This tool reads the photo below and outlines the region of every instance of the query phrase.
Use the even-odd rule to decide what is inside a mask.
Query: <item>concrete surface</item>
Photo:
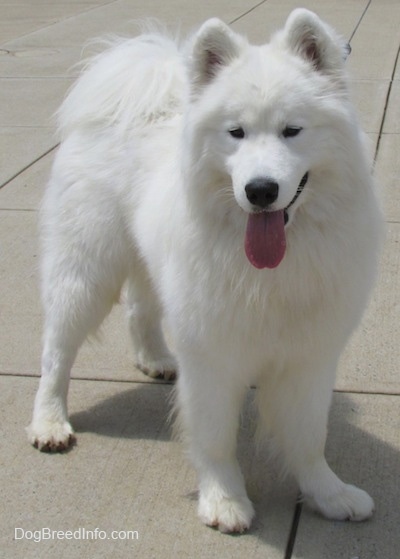
[[[173,441],[167,417],[172,386],[149,380],[133,367],[133,358],[121,306],[116,307],[104,326],[102,342],[85,343],[74,368],[69,402],[72,419],[80,441],[70,453],[51,456],[37,452],[28,445],[23,428],[29,421],[39,371],[41,319],[38,285],[38,209],[56,145],[52,115],[76,73],[69,68],[79,59],[86,40],[105,33],[135,33],[135,19],[154,15],[172,27],[186,31],[210,16],[217,15],[255,42],[264,42],[299,2],[290,0],[177,0],[140,2],[135,0],[0,0],[0,333],[1,525],[0,558],[84,557],[203,558],[267,557],[271,559],[397,559],[400,555],[400,408],[399,345],[400,129],[399,119],[400,69],[396,67],[400,41],[400,3],[396,0],[304,0],[300,4],[318,12],[351,40],[353,51],[348,63],[352,73],[354,98],[376,154],[376,169],[389,230],[378,283],[362,323],[342,358],[333,402],[327,450],[329,460],[344,479],[369,490],[378,507],[372,521],[360,524],[329,522],[296,505],[297,489],[290,480],[281,480],[275,465],[268,460],[268,449],[257,449],[252,439],[251,393],[240,433],[239,454],[258,516],[249,534],[237,537],[224,536],[201,525],[196,517],[196,479],[180,444]],[[46,529],[76,532],[73,540],[49,539],[37,542],[19,535]],[[85,531],[97,529],[105,533],[97,531],[97,539],[78,539]],[[112,539],[114,529],[121,533],[119,539]],[[132,539],[121,539],[130,530]]]

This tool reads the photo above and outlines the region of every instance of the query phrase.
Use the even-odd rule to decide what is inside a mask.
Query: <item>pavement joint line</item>
[[[0,190],[22,174],[31,167],[49,154],[56,149],[59,145],[59,143],[57,143],[57,144],[53,146],[45,152],[25,166],[19,171],[12,176],[11,178],[7,179],[4,183],[0,185]]]
[[[104,378],[82,377],[71,376],[70,379],[72,381],[81,381],[104,382],[120,383],[129,384],[152,385],[172,386],[176,383],[174,381],[160,380],[155,379],[148,381],[133,380],[113,378]],[[40,375],[33,373],[27,373],[5,372],[0,371],[0,377],[27,378],[40,379]]]
[[[0,131],[6,129],[38,129],[43,130],[41,129],[47,130],[51,130],[55,127],[51,125],[41,125],[37,124],[29,125],[23,124],[21,125],[17,124],[14,124],[10,125],[1,125],[0,127]],[[4,78],[0,77],[0,83]]]
[[[380,396],[389,396],[398,397],[400,396],[400,392],[385,391],[379,390],[381,391],[367,390],[345,389],[339,389],[335,388],[332,393],[343,394],[363,395]]]
[[[299,493],[297,499],[294,509],[292,521],[290,528],[288,540],[287,545],[285,551],[284,559],[292,559],[298,528],[300,521],[302,511],[302,507],[301,496]]]
[[[31,35],[35,35],[36,33],[40,33],[44,30],[74,18],[78,17],[83,14],[100,8],[103,8],[108,5],[119,2],[121,0],[113,0],[109,1],[105,1],[103,4],[99,5],[92,6],[78,13],[76,13],[61,19],[57,19],[49,24],[24,34],[18,36],[4,42],[0,42],[0,47],[7,49],[7,45],[17,40],[23,39]]]
[[[0,76],[1,81],[17,81],[21,80],[21,81],[25,80],[34,81],[41,81],[45,80],[58,81],[66,80],[67,79],[72,80],[76,79],[76,76],[70,76],[68,75],[64,76],[60,75],[54,76],[50,75],[42,76],[38,75],[32,76],[27,75],[25,76]],[[31,125],[31,127],[39,127],[41,126]],[[25,127],[23,124],[21,127]],[[17,126],[19,125],[14,125]]]
[[[231,25],[235,23],[250,13],[256,9],[260,6],[268,2],[268,0],[263,0],[259,2],[251,8],[246,11],[229,22],[230,26]]]
[[[349,43],[350,44],[360,25],[362,21],[365,16],[368,9],[369,8],[372,1],[373,0],[368,0],[368,2],[363,12],[360,17],[358,22],[355,27],[348,41]]]
[[[129,384],[151,385],[172,386],[176,385],[175,381],[161,380],[153,379],[149,381],[132,380],[107,377],[105,378],[81,377],[71,376],[69,380],[78,381],[107,382]],[[363,390],[335,388],[332,393],[343,394],[387,396],[398,397],[400,396],[400,392],[376,390]],[[0,377],[28,378],[39,379],[41,375],[32,373],[22,373],[0,371]],[[258,387],[253,386],[248,390],[254,390]]]
[[[4,208],[0,207],[0,211],[3,212],[3,211],[16,212],[36,212],[40,211],[38,209],[26,208],[27,209],[21,208],[10,208],[6,207]]]

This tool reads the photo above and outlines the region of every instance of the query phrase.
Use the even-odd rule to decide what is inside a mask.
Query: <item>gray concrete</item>
[[[389,230],[379,280],[362,323],[342,358],[332,410],[327,450],[329,460],[343,478],[368,490],[378,506],[373,520],[360,524],[329,522],[302,508],[291,554],[285,555],[291,531],[297,494],[293,481],[280,479],[276,465],[268,460],[268,449],[256,449],[252,437],[251,393],[241,428],[239,454],[258,516],[249,534],[237,537],[224,536],[201,525],[196,517],[196,478],[180,444],[173,440],[168,420],[171,385],[151,381],[135,369],[121,305],[116,307],[104,326],[102,342],[85,343],[74,367],[70,398],[71,419],[79,435],[79,444],[69,453],[51,456],[37,452],[28,445],[23,428],[29,421],[39,372],[41,319],[38,285],[38,209],[56,145],[52,115],[77,71],[69,69],[79,59],[86,40],[105,33],[135,33],[135,19],[154,15],[174,28],[179,24],[184,32],[213,14],[219,16],[255,42],[263,42],[297,4],[298,0],[207,0],[201,3],[188,0],[149,0],[0,0],[0,411],[2,438],[0,558],[84,557],[199,558],[229,558],[250,557],[324,559],[398,559],[400,552],[400,415],[399,338],[400,134],[399,115],[400,69],[395,67],[399,46],[400,4],[393,0],[349,0],[304,0],[301,4],[318,12],[350,39],[354,50],[348,62],[352,75],[354,97],[363,123],[371,139],[372,149],[379,143],[376,166]],[[110,538],[112,531],[137,531],[138,540],[49,540],[38,542],[15,538],[15,528],[30,530],[104,530]]]

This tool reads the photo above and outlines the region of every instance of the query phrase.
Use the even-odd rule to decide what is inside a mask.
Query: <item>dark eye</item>
[[[282,134],[284,138],[291,138],[296,136],[302,131],[302,127],[291,126],[287,126],[283,131]]]
[[[229,134],[234,138],[237,139],[242,139],[245,137],[245,133],[243,129],[244,128],[239,127],[237,128],[236,128],[229,130]]]

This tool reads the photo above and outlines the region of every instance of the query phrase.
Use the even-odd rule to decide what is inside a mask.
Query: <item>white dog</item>
[[[360,319],[375,276],[383,226],[362,134],[350,101],[344,64],[346,44],[312,12],[300,9],[290,15],[285,26],[266,46],[253,46],[217,19],[208,20],[183,48],[161,34],[149,33],[131,40],[117,41],[88,65],[60,109],[61,146],[56,158],[44,206],[43,299],[46,314],[41,379],[29,432],[30,441],[41,450],[64,450],[74,439],[66,404],[70,370],[81,343],[100,325],[125,285],[130,327],[139,367],[150,375],[170,376],[179,367],[177,394],[180,422],[199,476],[199,515],[204,522],[223,531],[243,531],[249,527],[254,513],[235,454],[240,409],[247,389],[256,384],[260,419],[284,457],[287,469],[295,476],[305,500],[328,518],[362,520],[372,515],[373,501],[365,492],[339,480],[324,460],[327,418],[338,359],[347,340]],[[159,323],[162,315],[175,342],[177,363],[165,344]]]

